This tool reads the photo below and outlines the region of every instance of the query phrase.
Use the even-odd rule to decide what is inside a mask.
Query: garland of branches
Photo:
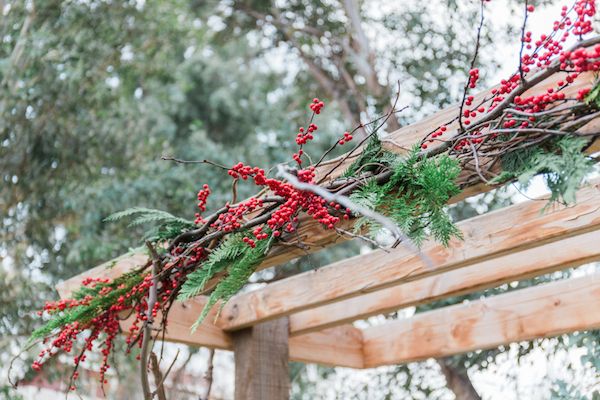
[[[272,176],[263,169],[239,163],[231,167],[221,166],[206,160],[199,161],[225,170],[234,182],[234,199],[209,215],[205,215],[211,191],[207,184],[198,193],[198,212],[192,222],[158,210],[135,208],[110,216],[108,221],[132,218],[132,225],[153,222],[156,228],[145,238],[150,260],[144,265],[115,279],[86,279],[72,298],[48,303],[40,314],[48,318],[47,323],[32,334],[31,341],[41,340],[45,346],[32,368],[39,371],[46,360],[62,351],[72,352],[82,337],[83,343],[74,359],[75,366],[68,389],[74,390],[80,364],[95,346],[102,353],[101,380],[103,384],[114,339],[120,332],[119,322],[125,318],[134,318],[127,334],[128,352],[137,347],[142,365],[142,380],[145,399],[152,398],[147,379],[148,347],[164,333],[170,308],[176,300],[184,300],[203,294],[209,294],[208,303],[193,328],[197,327],[218,302],[224,303],[244,286],[250,276],[273,249],[279,246],[304,246],[297,230],[306,214],[327,229],[373,241],[380,229],[385,228],[393,234],[397,245],[417,246],[429,235],[446,246],[452,238],[462,236],[445,210],[448,200],[464,187],[483,182],[495,185],[518,179],[526,183],[533,175],[543,174],[552,190],[552,201],[573,202],[576,190],[594,163],[583,152],[600,134],[597,130],[589,132],[579,129],[600,117],[600,85],[580,90],[575,98],[565,96],[565,89],[577,81],[582,73],[600,71],[600,36],[587,38],[592,32],[591,19],[595,14],[595,0],[576,0],[570,8],[565,6],[551,33],[535,41],[525,27],[527,14],[535,10],[530,4],[525,9],[519,69],[486,96],[476,98],[468,93],[477,86],[480,71],[475,68],[485,11],[483,0],[472,66],[457,116],[426,135],[420,143],[401,156],[385,150],[378,133],[390,117],[401,110],[397,108],[398,95],[390,112],[343,134],[313,166],[303,167],[309,159],[305,147],[315,137],[318,127],[314,122],[325,104],[316,97],[310,105],[311,115],[306,127],[300,127],[296,137],[298,149],[292,156],[293,162],[278,167],[278,176]],[[343,157],[328,161],[327,174],[318,168],[335,148],[355,141],[354,133],[367,129],[371,132]],[[240,202],[236,201],[235,188],[239,180],[249,181],[262,190],[259,195]],[[532,95],[530,90],[557,73],[566,77],[555,86]],[[340,228],[343,220],[353,220],[354,233]],[[576,43],[568,49],[563,48],[568,38],[577,37]],[[347,161],[354,156],[354,161],[346,168]]]

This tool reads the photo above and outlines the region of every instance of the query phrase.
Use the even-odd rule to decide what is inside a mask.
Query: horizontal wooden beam
[[[257,269],[262,269],[282,264],[291,260],[349,239],[339,236],[335,231],[324,229],[312,217],[301,214],[297,235],[302,238],[307,247],[302,249],[286,246],[277,246],[272,249],[267,258]],[[458,105],[453,105],[430,116],[417,123],[406,126],[388,135],[383,141],[383,145],[387,150],[398,153],[402,153],[421,141],[424,136],[457,116],[458,112]],[[101,277],[115,278],[137,266],[145,264],[147,256],[144,248],[140,248],[128,254],[89,270],[57,285],[57,289],[61,297],[68,297],[71,291],[79,287],[83,279],[90,277],[94,278]],[[492,189],[492,185],[476,184],[460,181],[464,189],[461,194],[451,199],[449,203],[454,203],[470,196]],[[590,86],[593,80],[593,73],[583,73],[575,82],[564,89],[566,97],[574,97],[580,89]],[[564,73],[558,73],[531,89],[527,93],[544,92],[547,88],[556,87],[556,82],[564,79]],[[324,163],[316,169],[317,176],[324,176],[337,166],[342,158],[338,158]],[[330,174],[329,179],[337,178],[353,160],[361,154],[357,151]],[[447,125],[446,140],[450,138],[457,133],[458,125],[456,121]],[[490,94],[491,88],[476,95],[475,105],[482,99]],[[589,123],[588,129],[596,130],[600,124],[600,118]],[[429,150],[435,149],[440,143],[432,143]],[[349,225],[352,222],[344,222]]]
[[[363,368],[362,339],[362,332],[349,324],[337,327],[294,337],[289,339],[289,352],[290,360],[332,366]],[[184,302],[176,302],[170,310],[165,338],[167,342],[181,343],[196,347],[206,347],[224,350],[233,350],[234,344],[232,336],[213,324],[217,311],[212,310],[200,327],[192,333],[191,328],[203,309],[206,300],[204,296]],[[127,332],[133,321],[131,318],[121,323],[122,331]]]
[[[433,265],[428,265],[419,254],[402,247],[388,251],[380,250],[340,261],[324,267],[270,284],[260,289],[235,296],[225,305],[217,322],[218,326],[226,330],[237,330],[267,319],[275,318],[387,288],[393,286],[495,258],[510,252],[519,251],[596,229],[600,226],[600,181],[595,181],[592,185],[581,189],[578,193],[576,205],[570,207],[558,206],[541,213],[546,202],[533,200],[467,220],[457,224],[464,236],[464,241],[453,240],[447,248],[433,242],[423,245],[422,254],[430,260]]]
[[[368,294],[293,314],[289,316],[290,335],[300,335],[384,313],[395,311],[402,308],[423,304],[440,299],[474,292],[512,282],[600,260],[600,229],[521,251],[512,253],[442,274],[409,282]]]
[[[433,357],[443,357],[481,349],[493,348],[503,344],[553,336],[576,331],[600,328],[600,274],[550,283],[427,312],[408,318],[365,329],[363,333],[364,341],[365,367],[370,368],[385,365],[398,364],[421,360]]]

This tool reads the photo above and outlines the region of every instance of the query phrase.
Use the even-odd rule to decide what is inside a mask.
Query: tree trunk
[[[456,368],[446,359],[436,359],[446,379],[446,385],[455,395],[457,400],[481,400],[481,398],[473,386],[466,370]]]

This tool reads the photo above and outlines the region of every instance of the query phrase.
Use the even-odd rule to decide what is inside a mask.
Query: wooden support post
[[[289,358],[288,337],[289,324],[286,317],[257,324],[252,327],[233,333],[235,358],[235,400],[285,400],[289,399],[290,386],[288,362]]]

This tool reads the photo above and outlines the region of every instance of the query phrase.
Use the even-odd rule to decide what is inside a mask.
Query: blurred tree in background
[[[0,210],[2,217],[0,235],[0,309],[0,361],[6,366],[35,325],[34,311],[56,295],[52,285],[139,245],[140,229],[102,222],[107,215],[131,206],[158,208],[189,218],[195,211],[195,192],[207,181],[215,191],[213,205],[229,198],[230,190],[220,178],[222,171],[196,165],[183,166],[159,160],[162,154],[195,161],[206,158],[226,164],[239,160],[268,167],[289,157],[297,127],[304,122],[306,105],[314,95],[329,102],[320,123],[319,138],[308,152],[317,155],[345,130],[388,109],[400,82],[401,104],[412,106],[388,124],[388,132],[458,99],[473,49],[462,46],[462,36],[476,33],[464,25],[476,26],[478,6],[451,0],[432,2],[407,1],[399,5],[384,1],[245,0],[103,1],[24,0],[0,2],[0,180]],[[505,348],[438,361],[415,364],[373,372],[376,386],[347,385],[355,398],[398,398],[399,393],[417,398],[444,398],[448,396],[440,366],[449,388],[464,399],[477,398],[466,370],[487,368]],[[314,375],[324,382],[334,379],[339,370],[298,365],[293,367],[294,397],[300,399],[321,397]],[[289,275],[359,251],[359,244],[349,244],[295,261],[281,270]],[[457,220],[509,200],[488,194],[476,202],[455,208]],[[519,30],[510,20],[492,25],[485,32],[484,45]],[[119,372],[119,396],[130,399],[136,392],[137,378],[126,378],[136,368],[121,368]],[[483,51],[479,61],[493,71],[495,60]],[[582,345],[577,341],[560,340],[563,345]],[[240,187],[240,195],[247,195],[249,188]],[[123,357],[118,363],[136,363]]]

